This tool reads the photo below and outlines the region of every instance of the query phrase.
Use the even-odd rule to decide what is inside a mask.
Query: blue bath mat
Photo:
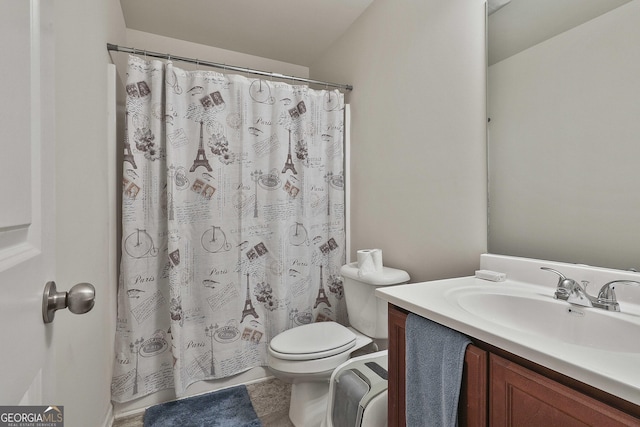
[[[173,427],[177,426],[192,427],[261,427],[262,425],[252,406],[246,386],[242,385],[215,392],[153,406],[146,410],[144,416],[144,427]]]

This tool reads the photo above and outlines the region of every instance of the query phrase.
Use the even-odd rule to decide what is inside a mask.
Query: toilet
[[[368,273],[360,277],[357,263],[350,263],[342,267],[340,271],[342,277],[346,304],[351,326],[346,327],[335,322],[321,322],[304,325],[283,332],[272,338],[268,351],[268,367],[275,377],[292,384],[289,418],[296,427],[319,427],[325,418],[328,406],[329,381],[334,371],[350,359],[353,352],[375,341],[374,348],[385,347],[388,336],[387,311],[387,303],[375,296],[375,288],[406,283],[410,280],[408,273],[402,270],[386,267],[379,271]]]

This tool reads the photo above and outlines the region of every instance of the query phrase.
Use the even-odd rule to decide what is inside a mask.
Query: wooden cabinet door
[[[458,414],[458,426],[463,427],[485,427],[487,423],[487,404],[488,352],[469,344],[465,356]],[[389,352],[388,369],[389,373],[388,386],[388,427],[406,427],[405,401],[406,380],[405,369],[405,327],[407,312],[390,304],[388,312],[389,336]]]
[[[388,427],[406,427],[405,400],[405,392],[406,388],[405,377],[405,325],[408,312],[402,311],[389,303],[388,316],[389,346],[388,353]]]
[[[468,345],[465,355],[461,389],[458,410],[458,427],[487,427],[488,400],[487,396],[488,390],[488,363],[489,353],[473,345]]]
[[[617,410],[603,403],[498,356],[490,354],[490,426],[495,427],[505,426],[530,427],[543,426],[547,427],[620,426],[640,426],[640,420]]]

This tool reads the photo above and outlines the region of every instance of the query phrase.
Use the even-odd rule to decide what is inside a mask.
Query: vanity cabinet
[[[488,352],[469,344],[465,354],[461,390],[458,411],[459,426],[482,427],[487,425]],[[389,350],[388,369],[389,373],[388,386],[388,427],[402,427],[406,426],[405,401],[406,380],[405,373],[405,325],[408,312],[389,304],[388,318],[389,326]]]
[[[640,407],[622,400],[589,386],[481,342],[474,341],[467,349],[465,356],[462,385],[458,413],[459,426],[492,426],[559,426],[563,427],[584,426],[640,426]],[[388,414],[390,427],[405,427],[405,323],[408,312],[391,304],[389,308],[389,383],[388,391],[389,401]]]
[[[494,354],[490,354],[490,426],[555,426],[570,427],[593,426],[640,426],[640,420],[548,378]]]

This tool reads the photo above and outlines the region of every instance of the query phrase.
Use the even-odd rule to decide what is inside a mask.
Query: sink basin
[[[447,300],[480,319],[526,334],[536,335],[542,338],[606,351],[630,353],[640,353],[640,342],[637,338],[640,327],[640,316],[624,313],[614,313],[599,309],[572,305],[555,299],[550,295],[548,289],[546,294],[529,290],[513,290],[496,287],[485,288],[476,287],[474,288],[459,288],[448,293]]]

